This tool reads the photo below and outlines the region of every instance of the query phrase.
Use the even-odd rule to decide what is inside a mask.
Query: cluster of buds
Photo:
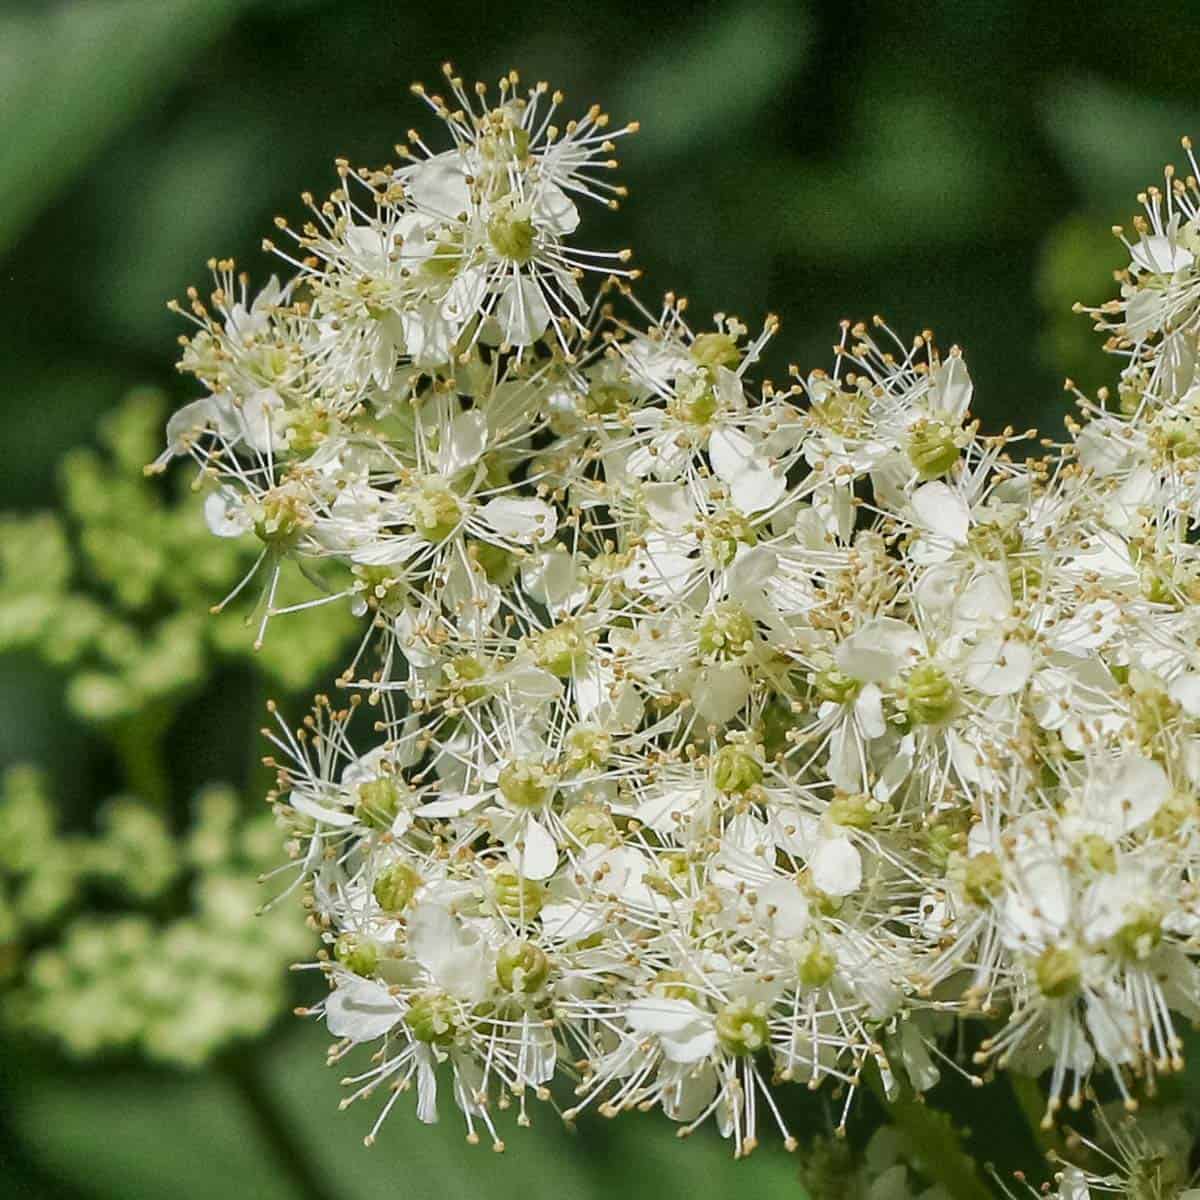
[[[843,325],[830,369],[752,382],[776,320],[756,334],[726,314],[698,333],[673,295],[653,314],[635,300],[623,255],[576,249],[577,199],[613,203],[612,138],[602,113],[556,125],[560,96],[503,79],[497,99],[450,76],[451,100],[425,95],[453,145],[435,153],[414,133],[403,166],[340,172],[338,187],[282,253],[295,272],[253,298],[222,262],[211,303],[190,297],[197,325],[179,364],[207,390],[171,420],[165,457],[188,454],[201,469],[214,533],[257,536],[261,624],[292,607],[350,607],[364,629],[334,701],[323,696],[298,731],[276,717],[276,810],[288,828],[299,887],[326,944],[317,964],[330,990],[314,1008],[335,1038],[334,1060],[369,1042],[376,1053],[350,1095],[384,1097],[372,1133],[414,1083],[420,1118],[435,1120],[442,1076],[474,1139],[499,1141],[497,1110],[549,1098],[559,1076],[575,1087],[566,1115],[659,1107],[687,1132],[711,1118],[744,1154],[766,1119],[794,1146],[774,1086],[831,1084],[846,1110],[870,1070],[888,1091],[931,1088],[944,1067],[1046,1073],[1047,1120],[1099,1070],[1130,1100],[1181,1061],[1175,1020],[1200,1016],[1200,373],[1200,197],[1193,179],[1150,195],[1119,303],[1098,314],[1127,361],[1117,399],[1081,397],[1063,443],[983,433],[969,411],[974,387],[960,351],[938,352],[928,332],[905,343],[882,323]],[[289,561],[313,581],[312,599],[281,606],[275,583]],[[594,299],[582,293],[590,269],[602,272]],[[946,1042],[955,1021],[981,1032]]]

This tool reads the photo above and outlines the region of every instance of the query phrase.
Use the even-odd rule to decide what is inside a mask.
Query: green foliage
[[[38,7],[26,15],[13,11],[0,18],[0,179],[22,180],[22,186],[0,190],[0,250],[4,249],[88,160],[153,97],[168,88],[186,66],[230,21],[238,9],[234,0],[158,0],[148,5],[139,0],[105,0],[101,3],[84,2]]]

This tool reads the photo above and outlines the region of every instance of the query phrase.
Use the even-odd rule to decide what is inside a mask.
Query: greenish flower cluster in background
[[[161,487],[143,478],[142,468],[156,455],[167,410],[164,396],[155,391],[138,389],[99,423],[100,450],[81,446],[68,451],[59,467],[62,512],[0,516],[0,652],[32,648],[50,664],[68,670],[67,696],[71,709],[84,720],[109,721],[134,717],[165,701],[173,702],[201,687],[220,659],[252,659],[268,679],[288,691],[300,691],[332,664],[355,624],[347,609],[341,622],[328,611],[293,614],[291,630],[254,653],[246,629],[249,598],[210,615],[212,600],[230,591],[249,568],[257,551],[254,540],[218,541],[210,536],[201,516],[202,499],[182,481],[173,504],[164,501]],[[288,603],[285,581],[278,603]]]
[[[119,797],[104,804],[96,834],[62,833],[44,777],[31,768],[14,768],[5,774],[0,799],[0,964],[4,973],[3,1017],[12,1027],[56,1040],[75,1056],[136,1049],[154,1060],[196,1067],[233,1040],[262,1034],[287,1004],[287,965],[311,950],[312,940],[294,906],[280,905],[259,914],[263,893],[259,874],[278,857],[278,831],[267,809],[245,818],[239,796],[227,787],[209,786],[194,799],[192,824],[182,836],[173,836],[163,815],[140,800]]]
[[[99,424],[99,445],[69,449],[58,469],[62,505],[57,513],[0,514],[0,652],[24,651],[38,656],[62,678],[69,710],[98,729],[123,775],[122,793],[98,805],[87,829],[66,827],[45,773],[28,766],[8,769],[0,796],[0,1012],[10,1028],[57,1042],[74,1056],[131,1051],[180,1065],[197,1066],[233,1040],[262,1034],[288,1005],[288,965],[311,950],[311,938],[293,904],[255,915],[268,897],[258,877],[279,859],[281,835],[266,806],[254,806],[222,783],[204,786],[187,811],[174,811],[166,743],[186,701],[215,679],[223,664],[249,664],[285,694],[309,688],[326,677],[355,625],[350,613],[294,614],[292,625],[255,654],[247,627],[251,596],[210,614],[212,599],[230,592],[255,560],[253,539],[217,542],[204,527],[201,496],[181,478],[172,498],[142,472],[157,450],[167,406],[161,393],[143,388],[133,392]]]

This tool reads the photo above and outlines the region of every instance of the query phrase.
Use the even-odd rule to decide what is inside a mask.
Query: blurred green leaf
[[[950,108],[936,91],[909,90],[895,95],[881,82],[865,88],[848,147],[834,162],[761,167],[748,189],[786,198],[781,208],[770,215],[781,244],[807,257],[831,261],[860,263],[915,248],[930,248],[980,236],[993,237],[1020,216],[1011,204],[1015,186],[978,116],[967,108]]]
[[[0,182],[0,251],[7,247],[71,177],[101,150],[108,138],[177,80],[184,67],[226,27],[239,8],[235,0],[78,0],[68,3],[0,17]]]
[[[686,151],[711,136],[714,125],[728,126],[761,114],[763,106],[789,74],[799,69],[807,58],[811,42],[811,24],[804,6],[762,2],[722,7],[718,18],[698,21],[677,40],[673,38],[627,75],[618,98],[610,102],[615,112],[642,115],[643,121],[637,152],[639,156],[662,157]],[[701,7],[691,10],[699,15],[707,11]]]
[[[1104,209],[1125,200],[1153,179],[1157,164],[1178,151],[1180,136],[1190,133],[1200,136],[1196,109],[1129,92],[1126,88],[1091,76],[1064,79],[1048,89],[1041,108],[1046,130],[1086,200]]]
[[[263,188],[260,166],[271,154],[272,130],[261,121],[243,121],[244,109],[238,97],[217,99],[209,111],[180,118],[153,140],[152,146],[125,146],[115,169],[98,186],[95,209],[89,216],[96,273],[109,282],[108,301],[93,316],[103,333],[159,356],[181,330],[182,321],[166,311],[165,299],[180,295],[187,284],[198,284],[203,294],[212,288],[204,263],[211,255],[232,256],[264,199],[282,210],[295,199],[286,187],[273,194],[269,182]],[[131,195],[126,176],[137,172],[150,149],[156,168]],[[255,290],[278,265],[276,261],[254,262]],[[90,281],[80,279],[80,303],[85,303]]]
[[[339,1079],[353,1064],[331,1071],[324,1066],[325,1038],[317,1028],[296,1026],[269,1049],[263,1074],[291,1134],[325,1168],[326,1177],[345,1200],[373,1200],[386,1195],[470,1197],[485,1190],[489,1200],[526,1200],[532,1195],[588,1200],[658,1200],[664,1195],[713,1200],[735,1194],[805,1200],[794,1158],[785,1152],[781,1138],[765,1131],[761,1149],[746,1162],[733,1161],[729,1144],[707,1129],[684,1141],[672,1136],[674,1127],[662,1117],[630,1114],[609,1122],[593,1115],[582,1117],[577,1134],[566,1131],[551,1108],[531,1100],[532,1129],[517,1129],[512,1112],[496,1114],[507,1148],[501,1156],[490,1151],[485,1131],[480,1146],[465,1145],[465,1126],[450,1097],[448,1080],[441,1080],[441,1122],[425,1127],[416,1120],[414,1096],[401,1096],[371,1150],[361,1145],[387,1095],[386,1091],[338,1113]],[[257,1141],[241,1100],[226,1081],[207,1075],[185,1077],[129,1072],[106,1078],[91,1072],[84,1080],[68,1077],[28,1081],[18,1127],[41,1158],[65,1176],[119,1200],[159,1200],[164,1179],[171,1179],[172,1200],[195,1200],[231,1196],[270,1200],[291,1196],[266,1148]],[[205,1147],[201,1169],[181,1172],[174,1169],[187,1147]]]

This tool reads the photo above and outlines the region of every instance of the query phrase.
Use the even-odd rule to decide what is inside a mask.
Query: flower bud
[[[501,862],[490,873],[491,896],[496,909],[505,916],[514,921],[531,922],[539,916],[545,897],[545,889],[539,882],[525,878],[517,869],[507,862]]]

